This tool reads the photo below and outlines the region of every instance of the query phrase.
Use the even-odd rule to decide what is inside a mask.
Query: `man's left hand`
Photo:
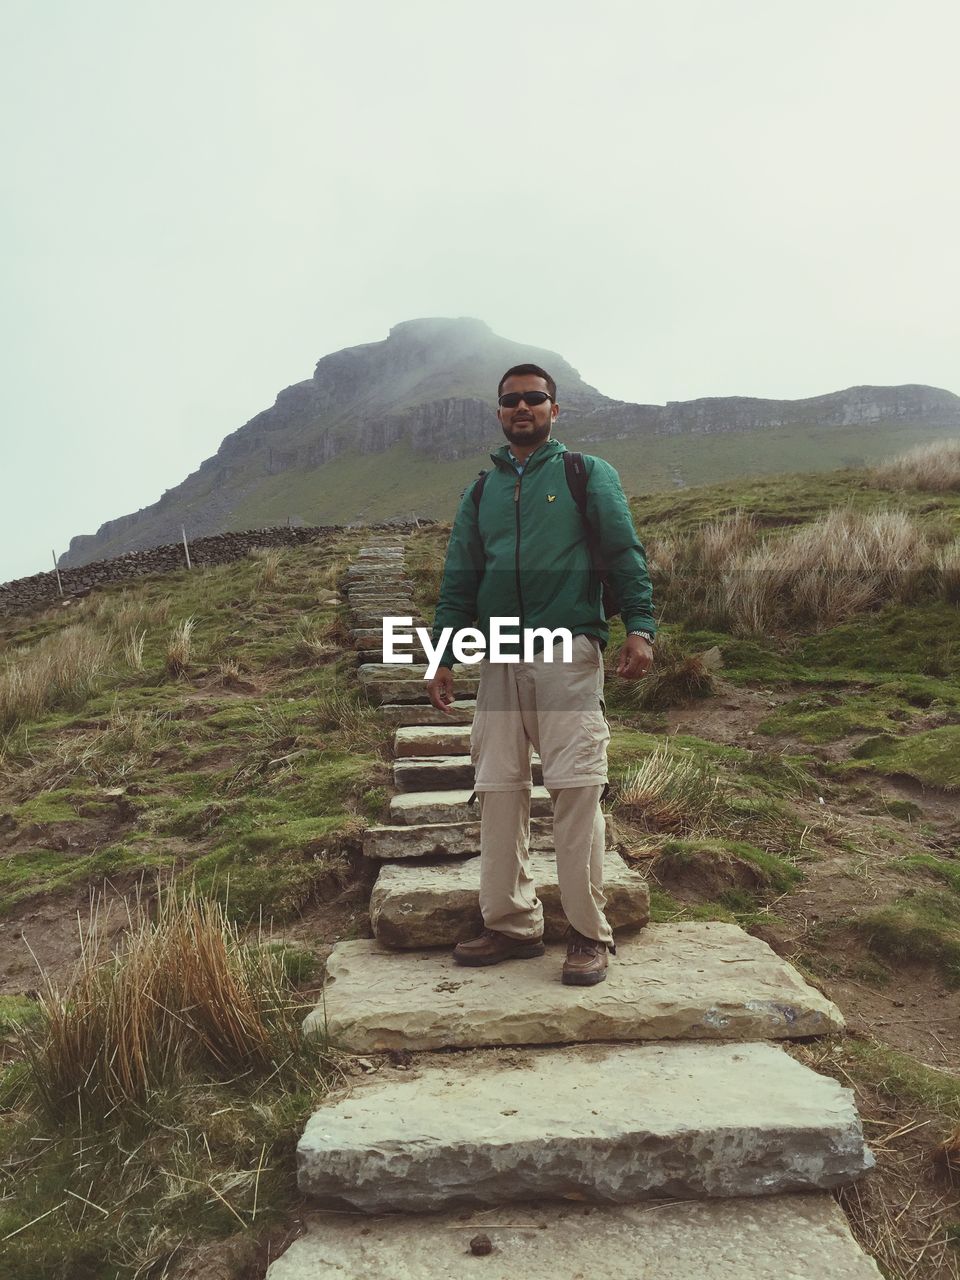
[[[653,648],[649,642],[640,635],[628,635],[620,653],[616,671],[616,675],[629,680],[635,680],[644,677],[649,671],[653,664]]]

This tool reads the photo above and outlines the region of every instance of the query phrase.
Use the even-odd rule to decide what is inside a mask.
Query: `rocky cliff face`
[[[659,406],[615,402],[587,384],[562,356],[499,338],[481,321],[463,318],[411,320],[394,326],[384,341],[341,350],[319,360],[312,378],[280,391],[275,404],[226,437],[215,455],[151,506],[103,524],[95,535],[75,536],[60,564],[74,567],[105,556],[175,541],[185,523],[194,537],[229,530],[232,516],[268,477],[312,472],[345,455],[381,453],[402,442],[427,458],[454,459],[484,454],[496,433],[494,397],[499,376],[512,364],[531,361],[549,369],[558,383],[565,435],[582,443],[647,436],[756,431],[792,425],[830,427],[900,419],[960,430],[960,396],[925,386],[861,387],[793,402],[738,397],[708,398]]]

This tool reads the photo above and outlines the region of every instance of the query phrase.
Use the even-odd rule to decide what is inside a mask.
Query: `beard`
[[[512,428],[502,424],[503,432],[509,443],[523,446],[540,445],[549,438],[553,421],[549,420],[540,426],[533,422],[520,424],[519,428]]]

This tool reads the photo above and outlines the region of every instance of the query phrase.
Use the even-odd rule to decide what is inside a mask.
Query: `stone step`
[[[322,1006],[306,1018],[305,1032],[325,1021],[331,1040],[356,1053],[399,1048],[414,1050],[605,1040],[756,1040],[816,1036],[843,1029],[844,1021],[838,1009],[765,944],[731,923],[652,924],[618,945],[604,982],[594,987],[566,987],[559,981],[564,947],[549,948],[543,957],[482,968],[457,966],[449,951],[395,952],[370,939],[339,942],[330,954]]]
[[[344,1280],[449,1280],[454,1277],[500,1280],[588,1277],[617,1280],[882,1280],[878,1266],[862,1251],[834,1197],[823,1192],[754,1198],[593,1207],[587,1216],[570,1204],[531,1203],[500,1207],[494,1217],[484,1210],[370,1217],[359,1231],[355,1214],[306,1214],[306,1231],[267,1269],[266,1280],[318,1280],[326,1275]],[[485,1234],[494,1246],[488,1256],[471,1256],[469,1241]]]
[[[378,647],[382,644],[383,634],[382,625],[377,627],[351,628],[349,632],[350,637],[357,646]]]
[[[385,724],[397,727],[408,725],[441,724],[469,724],[473,720],[475,705],[472,700],[458,700],[450,705],[450,714],[436,709],[430,704],[383,704],[378,707],[378,714]]]
[[[571,1047],[567,1048],[422,1060],[413,1071],[376,1073],[314,1112],[298,1145],[298,1181],[301,1192],[327,1204],[370,1212],[438,1210],[456,1204],[497,1205],[536,1197],[594,1203],[627,1203],[654,1197],[693,1198],[768,1195],[788,1191],[825,1190],[851,1183],[872,1165],[850,1090],[802,1065],[773,1044],[689,1044]]]
[[[357,649],[357,655],[358,661],[365,664],[380,662],[383,656],[381,648],[375,649]],[[426,658],[425,652],[416,645],[412,649],[408,647],[407,651],[411,652],[416,661],[420,661]]]
[[[347,566],[347,581],[350,582],[374,576],[378,573],[392,573],[397,577],[407,577],[402,556],[368,556],[360,561],[355,561]]]
[[[407,616],[416,612],[413,600],[409,594],[396,590],[385,591],[377,590],[360,592],[348,591],[347,596],[348,603],[353,607],[359,607],[365,612],[373,608],[382,609],[384,613],[393,616]]]
[[[416,825],[394,825],[369,828],[363,835],[363,854],[372,859],[386,861],[433,857],[461,858],[478,856],[480,852],[480,825],[475,812],[473,821],[458,823],[451,822]],[[552,817],[531,818],[529,832],[531,850],[553,850]],[[607,847],[612,849],[615,844],[612,819],[606,817]]]
[[[395,757],[399,758],[441,755],[449,756],[469,753],[470,739],[470,727],[453,725],[403,726],[395,732],[393,748]]]
[[[420,758],[402,758],[395,761],[393,767],[394,783],[398,790],[406,792],[433,789],[472,787],[474,782],[474,768],[470,756],[436,756]],[[542,767],[539,757],[534,754],[531,767],[534,786],[542,786]]]
[[[392,616],[389,610],[378,609],[373,611],[349,609],[351,628],[367,630],[374,628],[382,634],[382,624],[384,616]],[[379,663],[368,665],[382,666],[391,671],[402,670],[403,666],[397,666]],[[414,617],[414,626],[422,626],[426,625],[421,617]],[[425,664],[414,664],[420,666],[425,668]]]
[[[374,935],[379,943],[392,948],[445,947],[479,934],[484,924],[479,908],[480,860],[475,858],[464,861],[448,861],[440,865],[383,865],[370,898],[370,919]],[[649,921],[649,893],[647,883],[637,871],[630,869],[614,850],[606,854],[604,869],[605,914],[614,930],[639,929]],[[544,935],[547,941],[561,941],[569,926],[561,906],[555,854],[538,850],[530,854],[530,872],[544,911]]]
[[[394,567],[369,564],[352,568],[347,573],[345,581],[348,586],[378,583],[382,581],[402,583],[406,585],[410,585],[411,579],[402,566]]]
[[[412,583],[409,578],[401,574],[367,574],[351,577],[346,580],[346,591],[356,590],[373,591],[387,590],[401,594],[407,594],[411,591]]]
[[[476,857],[480,851],[480,826],[478,821],[472,822],[385,826],[370,828],[363,834],[363,850],[366,857],[379,860],[391,860],[430,857]],[[552,848],[552,818],[531,819],[530,828],[530,848],[543,849]]]
[[[372,701],[383,703],[410,702],[428,702],[425,678],[426,666],[422,664],[405,664],[391,665],[379,663],[361,664],[358,670],[358,677]],[[455,679],[456,694],[461,699],[475,696],[479,675],[466,675],[458,672]],[[355,614],[355,626],[369,625],[362,622]]]
[[[466,789],[410,793],[396,795],[391,798],[389,811],[392,823],[411,825],[439,823],[463,823],[479,821],[479,807],[476,801],[472,806],[467,803],[472,793]],[[552,804],[548,793],[544,787],[534,787],[531,792],[531,818],[552,817]]]

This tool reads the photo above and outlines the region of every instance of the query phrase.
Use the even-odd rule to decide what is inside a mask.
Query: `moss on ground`
[[[743,928],[759,925],[776,925],[779,917],[757,907],[753,900],[734,904],[715,901],[692,904],[678,900],[663,889],[650,888],[650,922],[655,923],[717,922],[736,924]]]
[[[947,885],[960,896],[960,861],[928,855],[915,855],[903,859],[901,865],[906,868],[915,869],[926,873],[931,877]]]
[[[877,954],[897,962],[916,962],[934,964],[952,985],[960,985],[960,896],[953,892],[926,891],[903,897],[890,904],[863,913],[852,921],[856,930]]]
[[[82,803],[88,793],[73,787],[65,787],[50,791],[41,791],[25,800],[10,811],[18,825],[33,823],[47,824],[75,820],[77,816],[77,804]]]
[[[847,767],[854,770],[865,767],[889,777],[904,776],[912,778],[923,785],[950,790],[960,789],[960,724],[950,724],[902,738],[880,735],[867,739],[859,745],[853,753],[856,759]]]
[[[869,695],[842,697],[835,694],[811,693],[784,704],[758,725],[758,731],[771,736],[792,736],[811,743],[822,743],[834,741],[859,733],[896,733],[910,712],[902,710],[898,703],[889,704]]]
[[[804,877],[799,868],[786,859],[749,843],[734,840],[689,838],[668,840],[661,846],[656,865],[658,875],[665,880],[710,879],[713,890],[725,884],[732,890],[747,890],[752,893],[786,893]],[[722,888],[718,901],[724,902]]]
[[[861,670],[895,673],[898,679],[909,674],[943,679],[960,675],[960,610],[948,604],[924,602],[910,605],[893,605],[803,640],[795,649],[794,658],[801,665],[817,670],[831,669],[850,672]],[[960,693],[955,686],[944,684],[939,692],[955,706],[960,700]]]
[[[11,914],[21,903],[42,894],[51,894],[101,880],[104,876],[172,866],[178,860],[175,854],[145,837],[132,837],[84,855],[35,847],[11,854],[0,861],[0,917]]]

